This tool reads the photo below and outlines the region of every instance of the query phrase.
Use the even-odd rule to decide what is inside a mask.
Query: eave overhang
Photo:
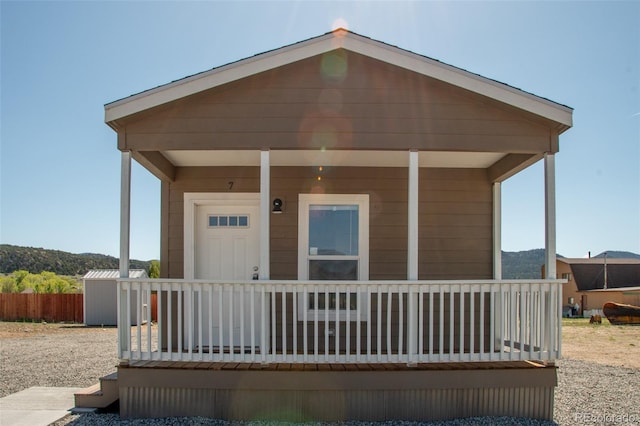
[[[118,120],[158,106],[263,72],[338,49],[343,49],[364,55],[447,83],[490,98],[553,121],[557,123],[558,135],[572,126],[572,108],[554,102],[513,87],[415,53],[341,29],[337,29],[324,35],[254,56],[160,86],[105,105],[105,122],[115,130],[118,130]]]

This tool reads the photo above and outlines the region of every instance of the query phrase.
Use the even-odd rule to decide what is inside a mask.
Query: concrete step
[[[74,394],[76,408],[105,408],[118,400],[118,386],[117,371],[101,378],[99,383],[86,388]]]

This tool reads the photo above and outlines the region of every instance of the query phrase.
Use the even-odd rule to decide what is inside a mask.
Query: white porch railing
[[[530,360],[555,360],[561,356],[561,280],[494,281],[385,281],[334,282],[270,281],[226,282],[122,279],[118,281],[119,358],[123,360],[145,360],[279,363],[404,363]],[[130,328],[132,311],[138,319],[151,318],[150,305],[142,302],[151,299],[151,293],[157,293],[158,324],[140,321]]]

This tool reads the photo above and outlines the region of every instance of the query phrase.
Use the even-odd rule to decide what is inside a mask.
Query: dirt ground
[[[11,338],[32,337],[42,335],[80,333],[102,332],[104,330],[113,330],[114,334],[116,333],[116,327],[88,327],[82,324],[72,323],[57,323],[35,322],[8,322],[0,321],[0,339]]]
[[[640,369],[640,326],[611,326],[605,318],[602,324],[589,324],[589,319],[563,319],[563,337],[562,348],[563,358],[593,362],[605,365],[630,367]],[[104,332],[102,327],[88,327],[81,324],[59,324],[23,322],[0,322],[0,339],[11,338],[30,337],[47,334]],[[116,333],[116,327],[107,327],[106,329]]]

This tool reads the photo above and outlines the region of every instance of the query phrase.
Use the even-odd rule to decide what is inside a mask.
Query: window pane
[[[309,260],[309,280],[358,280],[358,260]]]
[[[224,227],[226,227],[228,222],[228,217],[226,216],[220,216],[219,219],[219,226]]]
[[[218,216],[209,216],[209,227],[217,227],[218,225]]]
[[[248,216],[239,216],[238,223],[239,226],[243,227],[247,227],[248,225]]]
[[[359,251],[358,244],[359,237],[358,232],[359,224],[358,205],[309,205],[309,255],[344,255],[357,256]]]
[[[238,217],[236,216],[229,216],[229,226],[234,227],[238,226]]]

